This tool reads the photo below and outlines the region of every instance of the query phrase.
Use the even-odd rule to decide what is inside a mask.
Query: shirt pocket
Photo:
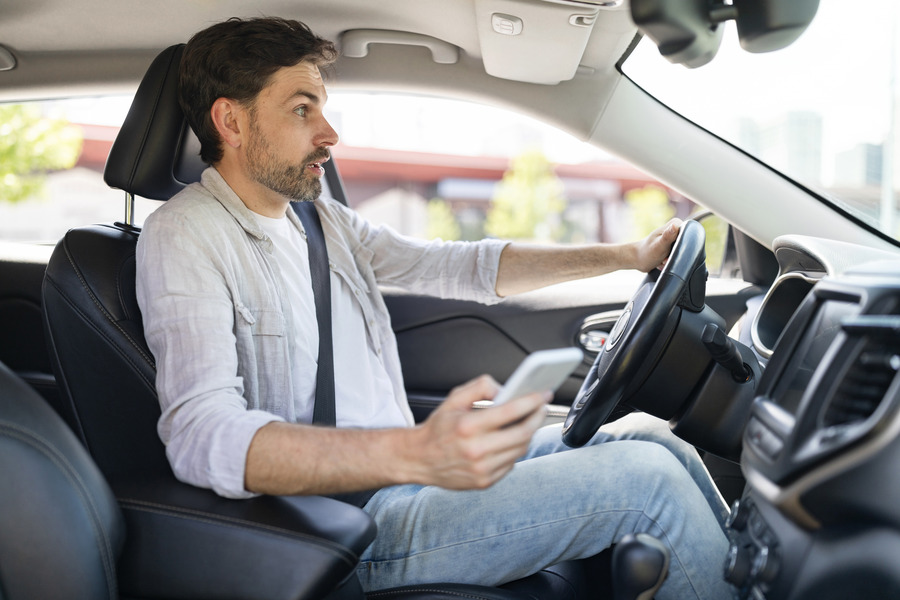
[[[241,379],[243,387],[243,394],[249,409],[261,409],[284,417],[285,408],[284,399],[290,392],[290,366],[288,360],[289,353],[285,319],[280,310],[270,306],[263,308],[249,307],[240,302],[234,304],[235,312],[235,328],[236,348],[238,361],[237,374]]]
[[[285,321],[283,314],[278,310],[270,308],[253,308],[249,307],[239,302],[235,304],[236,320],[239,324],[239,328],[249,328],[249,333],[254,336],[284,336],[286,328]]]

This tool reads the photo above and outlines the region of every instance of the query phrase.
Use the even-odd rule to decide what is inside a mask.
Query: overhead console
[[[621,56],[634,34],[634,27],[628,16],[627,8],[621,0],[475,0],[475,13],[480,49],[486,72],[494,77],[539,84],[553,85],[572,79],[580,69],[588,73],[614,66],[608,58]],[[589,44],[611,45],[602,52],[590,51]]]
[[[743,598],[807,598],[900,597],[900,435],[900,261],[886,261],[848,270],[840,278],[800,279],[784,293],[810,289],[781,331],[759,386],[743,440],[742,466],[748,482],[748,491],[733,511],[730,521],[732,540],[725,576],[742,590]]]

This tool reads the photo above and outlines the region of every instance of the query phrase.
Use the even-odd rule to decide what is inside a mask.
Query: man
[[[564,452],[558,429],[539,429],[549,396],[535,393],[486,410],[472,410],[473,402],[494,397],[498,384],[485,376],[457,387],[425,423],[415,425],[406,401],[395,340],[378,284],[397,285],[416,292],[492,303],[508,295],[566,280],[630,267],[648,271],[663,262],[679,229],[675,221],[638,243],[551,249],[492,241],[473,243],[418,242],[369,224],[335,201],[320,198],[322,167],[338,137],[321,113],[328,96],[319,69],[334,60],[334,47],[299,22],[276,19],[230,20],[196,34],[186,47],[181,67],[180,100],[211,169],[147,219],[138,247],[138,294],[148,343],[156,358],[162,416],[158,427],[177,477],[233,498],[259,494],[337,494],[379,489],[364,507],[377,522],[380,534],[362,558],[359,575],[366,590],[441,580],[494,585],[522,577],[558,561],[595,555],[628,532],[648,532],[663,540],[672,553],[672,568],[660,597],[723,597],[730,593],[719,572],[727,546],[720,524],[727,512],[694,450],[669,434],[664,423],[639,417],[625,418],[599,434],[588,448]],[[318,336],[303,227],[288,205],[292,201],[316,202],[327,242],[332,282],[337,428],[312,427]]]

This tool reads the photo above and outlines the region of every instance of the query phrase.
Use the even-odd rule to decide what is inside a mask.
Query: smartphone
[[[494,405],[500,405],[512,399],[537,392],[555,391],[583,360],[583,353],[579,348],[570,347],[566,348],[537,351],[527,356],[505,383],[493,400]]]

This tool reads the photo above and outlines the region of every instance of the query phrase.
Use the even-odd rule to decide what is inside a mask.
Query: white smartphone
[[[548,391],[555,391],[572,372],[583,359],[583,353],[579,348],[570,347],[566,348],[537,351],[527,356],[505,383],[493,400],[496,406],[515,398],[534,393]]]

